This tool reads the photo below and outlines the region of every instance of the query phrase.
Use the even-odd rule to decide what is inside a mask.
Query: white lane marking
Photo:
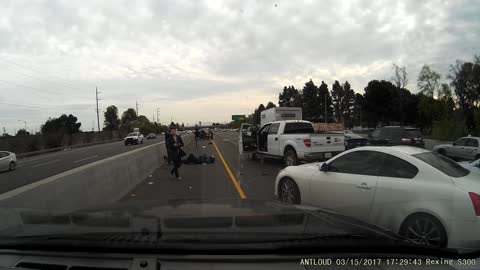
[[[74,161],[74,163],[82,162],[83,161],[98,157],[98,155],[93,155],[95,156],[92,156],[82,159]]]
[[[55,160],[43,163],[37,164],[30,167],[33,168],[34,168],[47,165],[55,163],[61,161],[60,159],[57,159]]]
[[[154,147],[159,144],[163,144],[166,142],[162,141],[163,142],[156,143],[148,146],[123,153],[97,161],[66,171],[32,183],[7,192],[0,195],[0,201],[3,200],[8,199],[27,191],[48,183],[53,182],[64,177],[78,172],[104,163],[128,155],[147,149],[151,147]]]

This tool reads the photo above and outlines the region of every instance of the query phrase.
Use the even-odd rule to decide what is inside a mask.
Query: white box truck
[[[260,124],[262,128],[265,124],[277,121],[290,120],[302,120],[302,108],[296,107],[275,107],[262,111],[261,114]]]

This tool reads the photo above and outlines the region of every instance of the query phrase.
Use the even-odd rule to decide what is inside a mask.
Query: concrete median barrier
[[[164,163],[163,157],[166,153],[164,141],[124,153],[82,166],[10,191],[0,195],[0,207],[63,210],[73,210],[103,205],[117,201],[126,195],[138,184],[145,179]],[[193,136],[187,135],[182,137],[186,145],[193,143]]]

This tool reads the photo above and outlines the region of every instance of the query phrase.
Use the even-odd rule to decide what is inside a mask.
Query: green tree
[[[321,113],[319,109],[318,87],[314,84],[312,80],[311,79],[307,82],[306,82],[304,86],[302,91],[303,95],[303,107],[302,105],[303,117],[304,119],[312,121],[318,119],[319,119]]]
[[[63,114],[58,118],[49,118],[44,125],[41,126],[41,130],[42,134],[55,133],[65,134],[70,134],[77,133],[80,131],[81,123],[77,122],[78,118],[72,115],[73,114],[67,115]]]
[[[328,122],[333,120],[333,117],[332,98],[328,89],[328,86],[323,80],[318,88],[318,94],[317,99],[318,97],[317,105],[318,103],[318,109],[320,117],[319,117],[322,121],[323,122],[325,121],[325,117],[326,117]],[[325,116],[325,106],[327,106],[327,113]]]
[[[254,114],[254,124],[255,124],[259,125],[261,121],[260,122],[261,118],[261,112],[265,110],[266,109],[264,105],[262,104],[261,103],[257,109],[255,109]]]
[[[343,86],[343,90],[342,94],[343,94],[341,101],[341,107],[340,109],[343,115],[344,125],[347,127],[351,127],[352,125],[351,121],[353,108],[355,99],[355,94],[347,80]]]
[[[356,93],[354,99],[353,111],[352,116],[353,117],[352,121],[354,126],[362,126],[363,124],[363,117],[361,116],[365,115],[363,111],[364,103],[364,98],[362,94],[358,93]]]
[[[441,75],[432,69],[427,65],[424,65],[419,73],[417,80],[417,86],[421,93],[426,94],[424,95],[433,97],[438,90],[439,86],[439,80],[441,79]]]
[[[302,107],[302,94],[293,86],[286,87],[286,85],[283,90],[279,95],[279,101],[278,103],[280,107]]]
[[[465,122],[468,130],[475,130],[474,111],[480,102],[480,57],[475,56],[474,62],[462,62],[457,60],[456,64],[451,66],[451,70],[448,77],[451,81],[451,85],[455,92],[459,104],[465,119]]]
[[[29,133],[28,131],[24,129],[21,129],[17,131],[16,136],[26,136],[30,135],[30,131]]]
[[[104,113],[104,130],[116,130],[118,129],[120,125],[120,121],[118,113],[118,109],[116,106],[112,105],[111,105],[107,107],[105,112]]]
[[[121,122],[122,126],[130,126],[131,124],[132,123],[137,120],[137,116],[136,111],[132,108],[130,108],[128,109],[122,113]]]
[[[343,113],[342,110],[342,100],[344,95],[343,91],[344,92],[343,88],[337,80],[333,84],[331,93],[332,97],[333,105],[333,112],[337,122],[342,120]]]
[[[391,79],[394,84],[399,88],[406,88],[408,81],[407,75],[406,68],[405,66],[401,67],[394,63],[392,67],[392,68],[394,72]]]
[[[365,91],[364,98],[364,109],[367,115],[367,119],[370,126],[375,126],[379,123],[387,123],[391,121],[394,113],[393,106],[393,102],[394,94],[396,87],[390,82],[382,80],[383,81],[374,80],[369,82],[367,86],[364,90]]]
[[[266,109],[268,109],[276,107],[276,105],[270,101],[269,101],[266,107]]]

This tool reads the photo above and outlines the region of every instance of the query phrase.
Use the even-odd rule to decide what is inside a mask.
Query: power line
[[[93,99],[88,97],[72,95],[54,91],[37,88],[26,85],[20,84],[13,82],[7,81],[0,79],[0,82],[7,84],[15,85],[20,87],[29,88],[31,89],[54,94],[59,95],[63,95],[65,96],[78,98],[85,99]]]
[[[58,110],[62,110],[81,111],[91,111],[95,109],[73,109],[69,108],[53,107],[46,106],[34,104],[20,104],[12,103],[0,102],[0,104],[4,105],[13,106],[26,107],[30,108],[47,109]]]
[[[4,59],[1,61],[9,63],[11,65],[16,66],[16,67],[30,72],[37,73],[43,73],[39,71],[31,68],[32,67],[26,67],[14,62],[13,61]],[[56,77],[60,79],[60,80],[64,80],[64,79],[58,76],[52,75],[44,75],[42,76],[49,77]],[[68,83],[63,83],[64,85],[76,88],[76,85],[75,87],[71,85]]]

